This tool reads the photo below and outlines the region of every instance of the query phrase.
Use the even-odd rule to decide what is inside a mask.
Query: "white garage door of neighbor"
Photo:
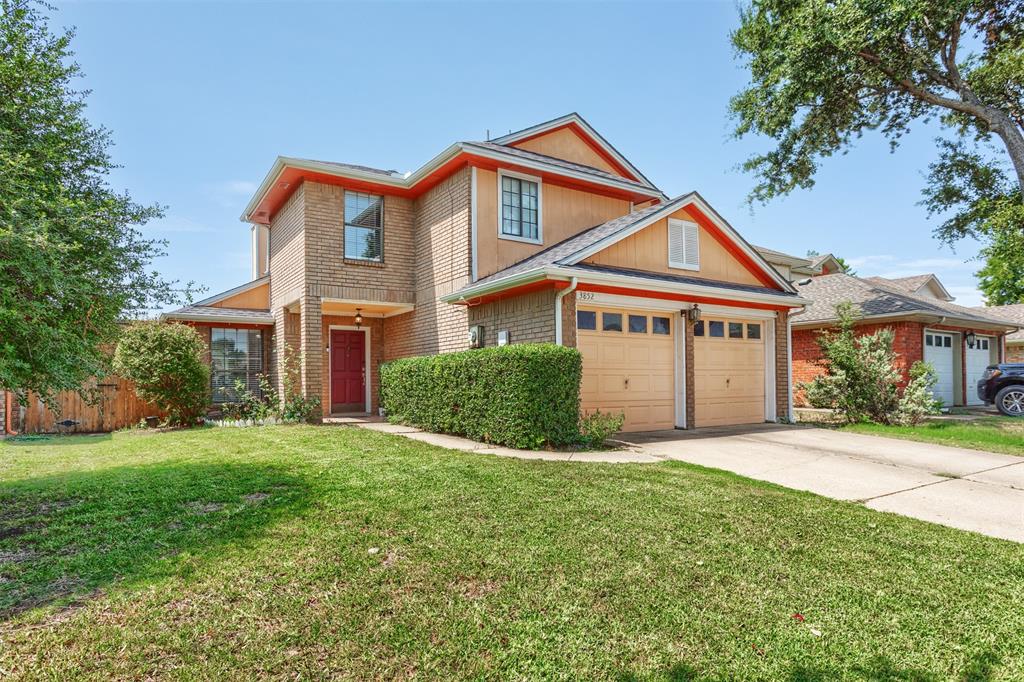
[[[994,341],[991,337],[977,336],[975,343],[975,348],[966,348],[967,394],[967,405],[980,405],[984,402],[977,395],[976,384],[982,377],[987,367],[992,364],[991,351]]]
[[[759,320],[737,319],[705,319],[695,324],[694,339],[695,427],[761,423],[765,421],[765,323]]]
[[[581,409],[585,415],[599,410],[603,413],[622,413],[624,417],[623,431],[641,431],[671,429],[675,427],[675,363],[674,324],[671,313],[622,309],[578,309],[577,314],[577,345],[583,360],[583,373],[581,385]]]
[[[925,336],[924,360],[932,364],[936,372],[937,382],[933,390],[933,394],[937,400],[941,400],[945,407],[950,407],[954,405],[954,356],[953,352],[954,338],[952,334],[946,334],[928,331]]]

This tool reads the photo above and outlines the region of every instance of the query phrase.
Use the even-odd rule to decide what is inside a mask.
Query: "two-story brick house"
[[[789,314],[803,304],[794,287],[695,192],[670,199],[577,114],[572,114],[489,141],[454,143],[413,173],[403,174],[363,166],[278,157],[241,217],[252,226],[253,281],[165,316],[197,325],[210,341],[216,399],[230,399],[235,378],[254,383],[257,372],[268,372],[281,384],[279,368],[287,345],[302,351],[299,381],[306,395],[321,397],[324,414],[377,411],[378,366],[391,358],[464,350],[472,344],[551,342],[579,348],[584,355],[583,410],[624,411],[628,430],[752,423],[790,418]]]

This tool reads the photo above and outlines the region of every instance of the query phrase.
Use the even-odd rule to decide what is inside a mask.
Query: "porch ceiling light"
[[[973,331],[967,333],[965,337],[966,342],[969,348],[974,349],[976,342],[976,336]]]
[[[356,328],[360,328],[362,324],[363,320],[361,313],[361,308],[356,308],[356,314],[354,320]]]

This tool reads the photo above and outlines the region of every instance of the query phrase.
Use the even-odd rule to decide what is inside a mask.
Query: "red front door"
[[[331,412],[340,412],[365,411],[365,336],[363,331],[331,330]]]

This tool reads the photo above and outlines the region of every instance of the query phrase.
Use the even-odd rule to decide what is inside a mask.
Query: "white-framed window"
[[[541,178],[499,170],[498,175],[498,231],[501,238],[539,244],[542,243],[541,204]]]
[[[260,395],[259,377],[263,372],[263,354],[262,335],[260,330],[232,328],[212,328],[210,342],[211,380],[211,403],[231,403],[238,402],[239,396],[237,389],[239,382],[249,391],[256,395]]]
[[[344,211],[344,258],[351,260],[382,261],[383,252],[382,243],[383,209],[383,196],[350,191],[346,191]]]
[[[699,227],[696,223],[684,220],[668,219],[668,267],[691,270],[699,270]]]

